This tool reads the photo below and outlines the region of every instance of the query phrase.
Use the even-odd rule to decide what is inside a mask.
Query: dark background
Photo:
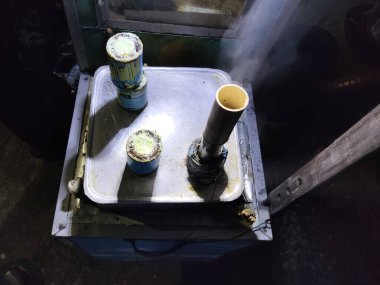
[[[238,282],[252,284],[378,284],[380,280],[379,218],[380,211],[380,155],[378,151],[360,162],[273,218],[274,241],[256,248],[250,248],[207,263],[167,262],[131,263],[125,264],[99,263],[77,249],[61,244],[50,236],[55,205],[75,96],[75,85],[66,77],[76,62],[61,1],[29,1],[15,0],[2,3],[0,19],[3,32],[0,50],[1,63],[0,144],[0,266],[7,266],[22,258],[30,260],[42,273],[46,284],[230,284]],[[268,71],[260,85],[254,87],[265,175],[269,192],[379,103],[380,99],[380,51],[376,41],[368,32],[364,15],[379,13],[367,6],[349,9],[366,1],[340,1],[340,6],[331,5],[330,17],[336,19],[319,26],[310,26],[300,40],[288,45],[286,30],[264,64],[276,66],[276,59],[283,54],[277,47],[285,47],[297,56],[286,65]]]

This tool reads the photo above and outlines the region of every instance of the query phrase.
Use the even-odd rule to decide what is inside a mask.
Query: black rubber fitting
[[[201,161],[198,155],[198,151],[202,140],[202,138],[198,138],[192,142],[189,148],[187,159],[187,166],[188,172],[190,179],[195,179],[195,180],[205,184],[210,184],[216,181],[220,175],[222,170],[228,154],[228,150],[224,147],[222,149],[219,155],[214,158],[207,161]]]

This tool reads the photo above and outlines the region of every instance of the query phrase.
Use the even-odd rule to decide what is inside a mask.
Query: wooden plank
[[[277,187],[268,195],[268,199],[270,206],[270,213],[273,214],[279,211],[294,201],[328,180],[362,158],[380,147],[380,104],[357,123],[325,149]]]

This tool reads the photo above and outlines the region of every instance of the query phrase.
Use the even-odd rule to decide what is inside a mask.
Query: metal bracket
[[[325,149],[277,187],[269,193],[267,203],[270,207],[270,213],[273,214],[284,208],[294,201],[328,180],[335,176],[351,165],[370,153],[380,148],[380,104],[357,123]]]
[[[267,195],[263,168],[258,133],[254,102],[252,90],[250,82],[244,82],[243,86],[250,98],[250,102],[243,115],[246,126],[248,138],[249,154],[247,157],[251,166],[252,172],[248,174],[253,176],[253,181],[249,185],[245,185],[244,198],[250,202],[245,204],[246,208],[253,210],[255,213],[255,221],[252,225],[251,228],[254,233],[264,239],[268,240],[272,240],[272,230],[268,227],[262,227],[262,225],[267,225],[270,221],[268,206],[263,203],[267,199]],[[238,127],[241,125],[239,120]]]

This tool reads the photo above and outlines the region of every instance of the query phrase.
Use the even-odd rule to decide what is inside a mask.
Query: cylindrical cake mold
[[[147,78],[143,72],[140,83],[137,87],[137,88],[129,90],[121,90],[117,88],[117,96],[119,104],[125,109],[128,110],[133,111],[137,111],[142,109],[146,106],[148,102],[147,93]]]
[[[160,155],[162,150],[162,145],[160,136],[157,133],[150,130],[139,130],[130,135],[127,141],[127,165],[134,173],[142,175],[148,174],[156,170],[159,164]]]
[[[107,42],[106,48],[109,65],[111,73],[111,80],[115,86],[122,90],[134,89],[139,85],[142,76],[143,58],[143,44],[137,35],[130,33],[118,33],[110,38]]]

